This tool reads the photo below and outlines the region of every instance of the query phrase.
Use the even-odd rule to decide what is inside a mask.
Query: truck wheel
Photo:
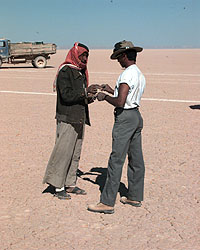
[[[42,68],[46,67],[47,62],[46,58],[42,56],[37,56],[39,57],[36,57],[32,63],[34,67],[38,68]]]
[[[2,59],[0,57],[0,68],[2,64]]]

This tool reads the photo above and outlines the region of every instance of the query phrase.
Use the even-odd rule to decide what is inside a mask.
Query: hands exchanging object
[[[105,91],[111,94],[114,94],[114,90],[107,84],[102,84],[101,86],[101,90],[104,91]]]
[[[108,95],[102,92],[99,92],[97,95],[97,99],[98,101],[102,101],[105,100],[106,96],[108,96]]]
[[[88,94],[92,94],[95,95],[97,93],[98,89],[101,89],[101,86],[97,84],[94,84],[90,85],[90,86],[86,88],[86,90]]]
[[[100,85],[96,84],[93,84],[88,87],[86,89],[88,102],[90,103],[94,102],[95,98],[96,100],[98,90],[101,89]]]
[[[86,90],[88,94],[88,97],[93,99],[93,101],[97,98],[98,101],[102,101],[105,100],[106,96],[108,96],[108,95],[102,92],[99,91],[105,91],[111,94],[115,93],[114,92],[114,90],[107,84],[103,84],[101,85],[97,84],[93,84],[89,86]]]

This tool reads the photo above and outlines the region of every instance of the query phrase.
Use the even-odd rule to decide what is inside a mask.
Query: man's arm
[[[97,96],[98,101],[102,101],[105,100],[109,103],[116,107],[124,107],[124,103],[125,104],[129,89],[129,86],[125,83],[121,83],[119,87],[118,96],[119,97],[112,97],[102,92],[99,92]]]
[[[72,74],[69,68],[68,67],[65,69],[60,71],[58,76],[57,83],[57,91],[59,91],[62,98],[66,103],[76,103],[82,101],[87,98],[87,95],[90,94],[96,94],[97,92],[97,88],[100,88],[100,86],[96,84],[91,85],[85,89],[84,88],[76,89],[73,87],[72,78],[70,75]]]
[[[105,91],[113,95],[114,93],[114,89],[111,88],[110,85],[106,84],[103,84],[100,86],[102,91]]]

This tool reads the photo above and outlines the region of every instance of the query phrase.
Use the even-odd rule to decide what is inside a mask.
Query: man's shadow
[[[99,186],[99,189],[102,194],[103,189],[105,185],[107,174],[107,168],[95,167],[88,172],[85,172],[85,173],[78,169],[77,176],[81,178],[86,181],[88,181],[94,184]],[[124,196],[128,197],[127,196],[128,190],[126,187],[124,183],[120,182],[120,184],[118,192],[119,192],[121,197]],[[96,176],[96,177],[95,181],[90,179],[89,177],[84,177],[89,175],[92,176]]]
[[[47,193],[55,194],[55,187],[51,185],[48,186],[48,187],[43,190],[42,194]]]
[[[200,109],[200,105],[192,105],[188,107],[192,108],[190,109]]]

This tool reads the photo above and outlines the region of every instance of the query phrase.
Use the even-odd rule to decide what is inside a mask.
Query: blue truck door
[[[8,48],[8,44],[7,40],[1,40],[0,38],[0,57],[3,58],[7,58],[9,54]]]

